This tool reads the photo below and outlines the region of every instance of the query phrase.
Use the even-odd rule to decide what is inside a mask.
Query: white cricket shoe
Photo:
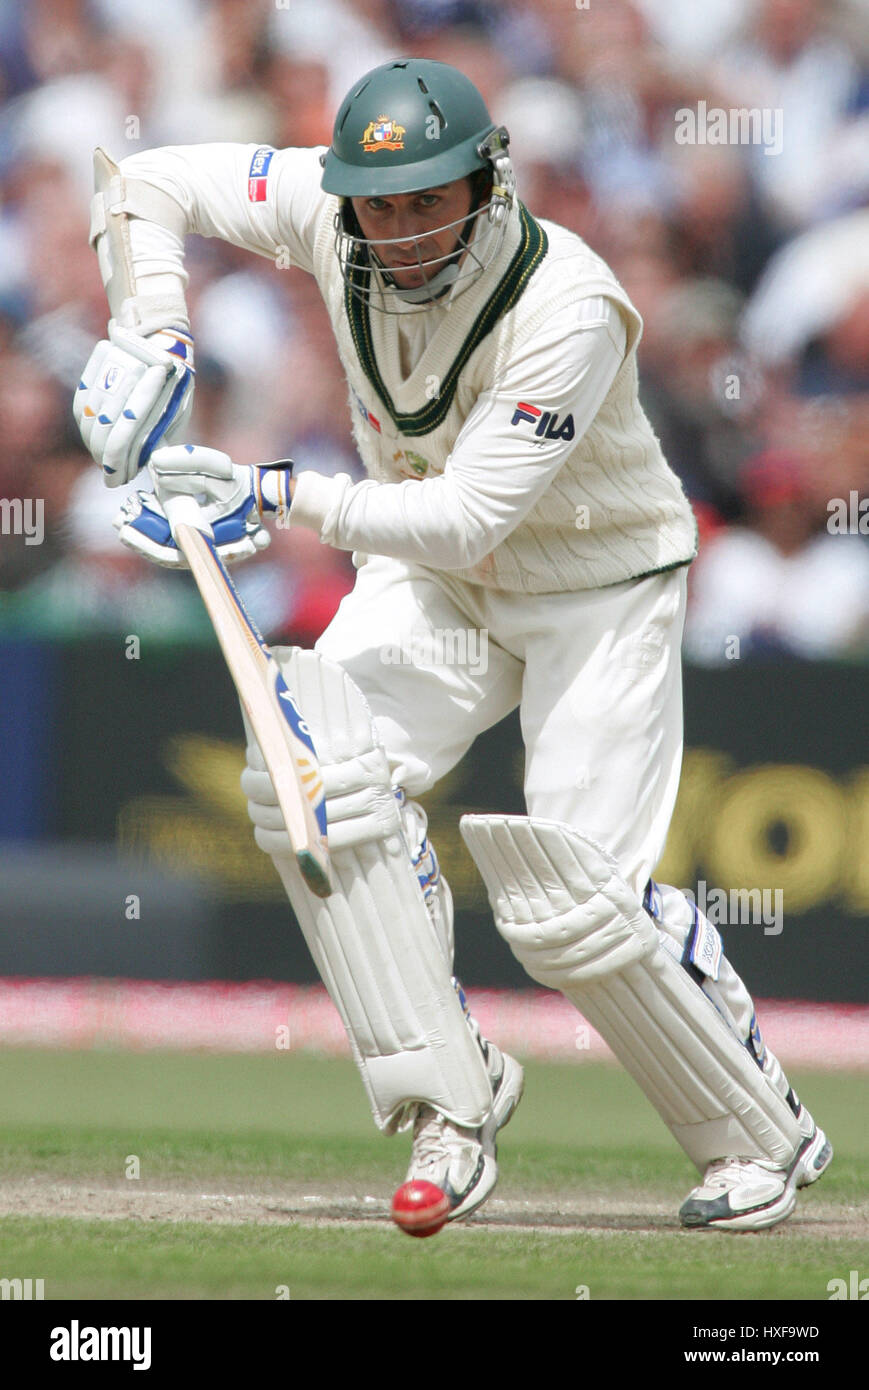
[[[483,1125],[475,1129],[458,1126],[430,1105],[419,1105],[415,1121],[411,1161],[405,1181],[426,1181],[434,1184],[448,1196],[452,1207],[446,1220],[456,1220],[468,1216],[482,1204],[494,1189],[498,1177],[496,1141],[497,1132],[508,1122],[521,1098],[525,1074],[517,1061],[490,1043],[482,1043],[493,1087],[492,1111]]]
[[[795,1208],[797,1189],[816,1181],[829,1165],[833,1155],[832,1146],[801,1105],[798,1118],[806,1130],[810,1128],[789,1169],[777,1169],[762,1160],[728,1157],[714,1162],[707,1169],[702,1183],[691,1192],[679,1212],[681,1224],[689,1228],[712,1228],[730,1231],[760,1231],[788,1218]]]

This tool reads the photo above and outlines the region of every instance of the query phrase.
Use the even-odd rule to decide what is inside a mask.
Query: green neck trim
[[[460,374],[471,355],[495,325],[500,317],[514,307],[548,250],[548,239],[544,230],[520,202],[519,207],[521,234],[520,244],[505,274],[477,319],[443,380],[439,394],[418,410],[404,413],[398,411],[378,369],[371,332],[368,302],[361,294],[354,293],[354,285],[360,289],[366,274],[359,269],[359,259],[351,262],[345,294],[345,306],[353,340],[361,366],[396,427],[402,434],[410,437],[428,434],[442,424],[452,405]]]

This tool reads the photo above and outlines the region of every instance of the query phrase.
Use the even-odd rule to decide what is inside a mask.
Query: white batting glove
[[[289,512],[289,482],[292,466],[290,459],[263,466],[236,466],[228,455],[217,450],[190,444],[158,449],[152,455],[149,469],[156,491],[132,493],[113,522],[123,543],[152,561],[173,568],[186,568],[186,560],[178,549],[161,501],[174,496],[192,496],[199,502],[202,518],[208,525],[217,551],[226,564],[251,558],[269,545],[271,537],[262,525],[263,515]]]
[[[167,328],[144,338],[111,322],[108,340],[99,341],[85,367],[73,400],[73,413],[87,448],[102,468],[107,486],[116,487],[132,482],[159,443],[179,435],[191,410],[194,379],[192,338],[181,329]]]

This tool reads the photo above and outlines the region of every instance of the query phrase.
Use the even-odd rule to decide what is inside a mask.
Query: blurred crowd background
[[[73,388],[108,315],[104,291],[87,235],[94,146],[103,144],[115,158],[157,145],[229,140],[286,146],[328,144],[335,110],[355,78],[382,61],[411,53],[452,63],[471,76],[511,135],[520,195],[533,213],[575,230],[610,263],[646,321],[639,357],[644,405],[695,506],[702,541],[693,572],[686,652],[701,664],[785,652],[810,657],[869,658],[869,533],[869,449],[869,8],[861,0],[347,0],[0,0],[0,498],[44,501],[45,541],[0,534],[0,630],[67,638],[101,631],[197,639],[206,628],[190,584],[124,551],[110,523],[119,503],[82,448],[70,413]],[[347,392],[314,281],[214,241],[189,239],[189,300],[197,346],[197,395],[190,437],[250,462],[292,456],[301,467],[361,474],[350,435]],[[349,560],[303,532],[277,531],[266,555],[237,572],[244,592],[268,634],[308,643],[319,634],[353,580]],[[762,144],[680,143],[678,111],[756,107],[780,115],[781,151],[766,153]]]

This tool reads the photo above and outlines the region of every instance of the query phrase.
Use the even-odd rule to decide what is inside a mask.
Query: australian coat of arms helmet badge
[[[365,152],[369,153],[387,149],[392,150],[400,150],[404,148],[404,137],[407,129],[388,116],[380,115],[367,126],[360,141]]]

